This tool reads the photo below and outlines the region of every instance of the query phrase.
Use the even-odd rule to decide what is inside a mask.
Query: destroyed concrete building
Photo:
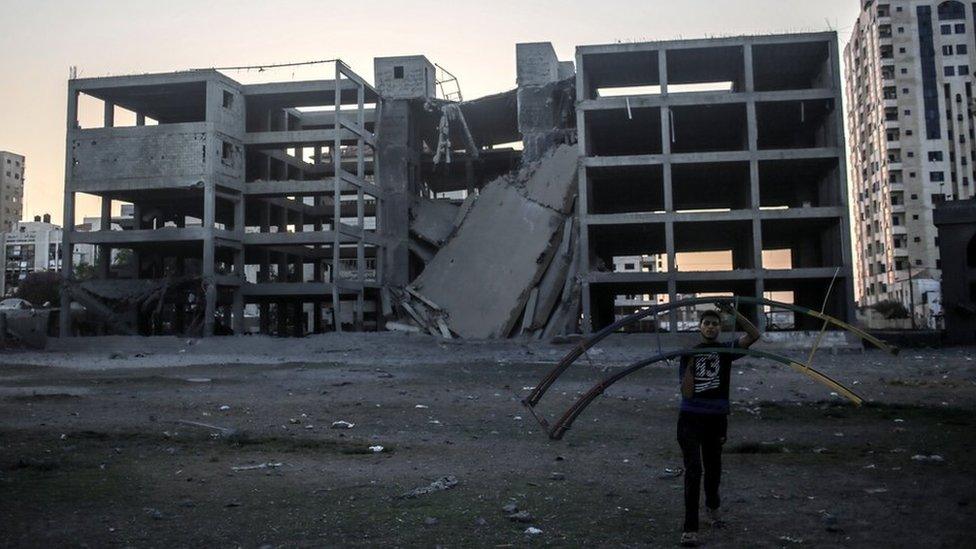
[[[785,291],[797,303],[819,310],[836,272],[826,312],[850,319],[851,283],[836,35],[818,34],[578,47],[576,62],[559,60],[550,43],[517,44],[515,89],[465,102],[455,79],[423,56],[375,58],[373,87],[339,61],[333,80],[241,85],[217,70],[70,80],[65,226],[72,226],[76,192],[102,197],[102,227],[111,227],[112,200],[134,205],[136,223],[119,231],[68,232],[65,253],[77,242],[98,245],[107,259],[112,249],[131,249],[129,275],[103,261],[97,280],[66,280],[63,302],[78,301],[125,333],[243,333],[254,311],[257,332],[286,335],[346,329],[394,329],[473,338],[542,337],[599,329],[613,321],[615,296],[654,295],[657,303],[692,294],[726,292],[752,296]],[[731,259],[723,272],[690,272],[682,267],[682,254],[725,250]],[[104,128],[83,129],[77,126],[78,93],[104,101]],[[654,257],[655,272],[611,272],[622,256]],[[120,107],[135,113],[135,126],[117,128],[113,118]],[[763,263],[768,253],[787,258],[780,269]],[[62,334],[72,333],[69,316],[62,314]]]
[[[581,262],[583,331],[598,329],[612,322],[616,295],[666,295],[673,303],[680,295],[725,294],[778,297],[819,311],[826,297],[826,313],[845,319],[852,318],[852,286],[840,74],[835,33],[824,33],[586,46],[577,48],[577,117],[582,163],[579,181],[579,212],[581,243],[586,259]],[[611,272],[615,256],[665,256],[667,269],[656,272]],[[720,253],[720,262],[707,270],[695,267],[694,255],[704,252]],[[752,316],[764,324],[768,315],[753,310]],[[815,328],[797,318],[795,329]],[[677,311],[669,322],[677,330]]]

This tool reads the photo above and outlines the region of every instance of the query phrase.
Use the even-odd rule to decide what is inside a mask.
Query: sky
[[[25,220],[49,212],[57,223],[62,219],[67,80],[70,66],[76,66],[80,77],[159,72],[196,68],[283,63],[340,57],[357,72],[372,82],[372,57],[423,54],[456,75],[465,98],[470,99],[515,87],[515,44],[519,42],[551,41],[560,59],[573,60],[576,45],[792,32],[838,31],[842,50],[857,16],[859,0],[664,0],[536,1],[528,0],[339,2],[323,0],[277,2],[244,0],[98,1],[0,0],[3,28],[0,32],[0,149],[26,155]],[[274,76],[280,80],[327,78],[331,64],[316,68],[280,71]],[[79,199],[77,219],[99,212],[96,199]]]

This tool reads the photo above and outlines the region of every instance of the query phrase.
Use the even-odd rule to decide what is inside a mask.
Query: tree
[[[899,319],[910,318],[910,313],[906,307],[900,302],[892,300],[884,300],[873,305],[873,308],[880,313],[887,319]]]
[[[15,296],[28,301],[36,307],[41,307],[48,302],[50,307],[58,307],[60,302],[60,295],[61,277],[60,273],[53,271],[35,271],[27,275],[18,285]]]
[[[95,267],[87,263],[82,263],[74,267],[74,276],[76,280],[87,280],[95,278]]]

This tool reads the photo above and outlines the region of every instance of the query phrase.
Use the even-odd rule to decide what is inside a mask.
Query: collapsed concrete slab
[[[455,228],[455,222],[459,212],[459,208],[450,202],[419,197],[414,197],[411,202],[410,209],[410,231],[416,237],[428,243],[439,246],[449,239]]]
[[[438,305],[446,314],[446,322],[452,332],[466,338],[499,338],[509,336],[522,315],[531,292],[541,279],[560,243],[566,218],[576,192],[578,154],[576,147],[566,145],[557,148],[533,166],[523,170],[514,178],[502,177],[486,185],[452,238],[442,248],[412,285],[413,289]]]

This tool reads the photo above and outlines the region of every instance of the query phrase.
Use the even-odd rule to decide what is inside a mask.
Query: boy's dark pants
[[[682,451],[685,471],[684,488],[685,517],[683,532],[697,532],[699,527],[698,513],[701,479],[704,472],[705,505],[711,509],[717,509],[720,505],[719,487],[721,475],[721,454],[727,431],[727,416],[723,414],[710,415],[681,412],[678,419],[677,438]]]

